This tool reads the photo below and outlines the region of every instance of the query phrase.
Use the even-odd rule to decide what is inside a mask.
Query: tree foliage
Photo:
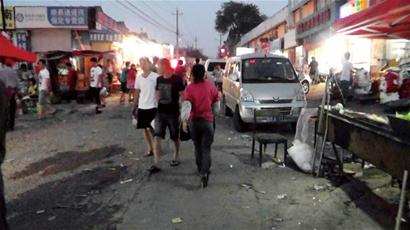
[[[221,9],[216,12],[215,26],[215,30],[223,34],[229,33],[226,41],[229,47],[233,47],[235,45],[239,42],[241,37],[259,24],[266,19],[266,16],[261,14],[258,7],[254,4],[250,4],[238,2],[230,1],[231,2],[226,2],[221,5]]]

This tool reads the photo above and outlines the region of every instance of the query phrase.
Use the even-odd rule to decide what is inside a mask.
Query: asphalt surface
[[[149,177],[146,172],[151,163],[151,159],[143,157],[144,151],[142,133],[131,126],[130,105],[118,105],[118,97],[110,99],[102,115],[94,115],[92,105],[58,105],[59,112],[53,117],[38,122],[32,114],[19,117],[16,130],[7,135],[7,154],[3,169],[5,179],[9,221],[12,229],[209,229],[392,229],[394,208],[377,197],[374,193],[384,196],[389,195],[391,203],[397,203],[397,189],[390,188],[387,177],[373,169],[362,173],[367,182],[359,182],[329,178],[319,178],[303,173],[295,167],[273,163],[271,158],[273,149],[268,146],[267,153],[263,158],[264,168],[257,167],[258,158],[250,159],[250,134],[233,132],[231,117],[218,117],[214,144],[212,150],[212,172],[209,187],[201,190],[194,164],[193,146],[190,141],[183,143],[181,149],[182,164],[174,169],[169,166],[171,155],[171,143],[167,140],[163,142],[162,173]],[[289,127],[262,127],[281,132],[292,143],[293,135]],[[319,87],[309,95],[318,99],[321,91]],[[283,148],[279,147],[279,157],[283,159]]]

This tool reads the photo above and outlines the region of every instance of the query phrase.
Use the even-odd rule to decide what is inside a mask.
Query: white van
[[[256,123],[278,123],[287,122],[296,123],[302,109],[306,104],[305,95],[296,73],[290,61],[286,58],[282,56],[265,53],[253,53],[229,58],[227,62],[223,79],[223,102],[226,114],[233,113],[233,118],[234,128],[238,131],[243,131],[247,123],[254,123],[254,110],[256,113]]]

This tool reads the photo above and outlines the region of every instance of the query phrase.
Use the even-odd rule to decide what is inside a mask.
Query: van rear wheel
[[[239,108],[237,107],[236,107],[233,118],[233,121],[234,129],[239,132],[244,132],[246,128],[246,125],[242,120],[240,116]]]

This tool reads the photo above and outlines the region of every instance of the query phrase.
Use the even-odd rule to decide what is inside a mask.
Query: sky
[[[191,0],[183,1],[150,1],[128,0],[139,9],[149,15],[162,25],[160,27],[146,21],[138,15],[130,10],[138,11],[131,6],[126,9],[123,5],[127,5],[126,0],[23,0],[4,0],[6,5],[22,5],[63,6],[102,6],[104,12],[116,20],[125,22],[128,28],[132,31],[139,32],[142,30],[148,33],[151,38],[164,43],[175,44],[176,40],[175,29],[176,21],[175,14],[177,7],[182,14],[179,22],[181,38],[181,46],[194,46],[195,36],[197,39],[197,47],[203,50],[204,54],[210,57],[215,56],[219,45],[220,37],[214,28],[214,22],[216,15],[216,11],[220,9],[221,5],[224,1],[195,1]],[[262,13],[269,17],[287,4],[288,0],[273,0],[265,1],[249,0],[241,2],[252,3],[257,5]]]

